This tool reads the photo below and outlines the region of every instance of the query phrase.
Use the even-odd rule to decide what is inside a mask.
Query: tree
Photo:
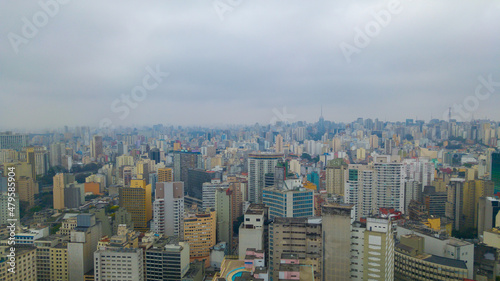
[[[301,156],[302,159],[307,159],[305,160],[311,161],[312,159],[312,158],[309,154],[305,153],[304,152]]]

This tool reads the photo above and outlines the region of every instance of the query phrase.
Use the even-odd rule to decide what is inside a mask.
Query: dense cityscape
[[[351,123],[337,123],[325,120],[322,115],[316,123],[278,121],[274,124],[220,128],[187,127],[158,125],[138,128],[116,128],[66,127],[41,133],[1,132],[0,137],[0,162],[2,169],[0,207],[1,241],[0,280],[238,280],[494,280],[499,268],[500,230],[500,152],[500,127],[498,122],[483,119],[464,122],[434,119],[429,121],[407,119],[403,123],[359,118]]]
[[[0,10],[0,276],[0,281],[475,281],[500,281],[500,47],[500,1],[400,0],[261,0],[159,1],[38,0],[34,1],[3,1]]]

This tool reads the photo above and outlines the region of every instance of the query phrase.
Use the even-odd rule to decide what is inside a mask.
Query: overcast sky
[[[25,128],[39,128],[81,125],[98,126],[103,120],[114,125],[172,124],[176,125],[251,124],[257,122],[263,124],[282,119],[284,108],[287,121],[317,121],[321,106],[326,120],[349,122],[358,117],[392,120],[441,118],[448,107],[470,101],[469,110],[477,118],[500,119],[500,1],[468,1],[404,0],[398,1],[350,0],[322,1],[288,0],[272,1],[268,0],[132,1],[59,0],[67,3],[44,7],[37,1],[3,1],[0,11],[0,35],[0,129]],[[497,86],[480,88],[481,98],[494,90],[490,96],[481,100],[473,97],[481,76],[488,80],[489,75]],[[148,89],[146,94],[126,105],[120,101],[122,95],[131,96],[131,91],[143,89],[144,80]],[[158,83],[148,75],[157,69],[168,76]],[[41,0],[41,4],[51,2],[56,0]]]

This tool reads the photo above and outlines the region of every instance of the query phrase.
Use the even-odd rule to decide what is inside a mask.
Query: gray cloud
[[[287,107],[288,113],[296,115],[296,120],[315,121],[319,115],[319,107],[323,105],[325,118],[335,121],[349,121],[358,117],[398,120],[417,117],[429,120],[431,113],[437,118],[450,106],[461,103],[465,97],[474,93],[478,76],[492,75],[495,81],[500,81],[499,58],[500,6],[497,1],[418,1],[400,0],[402,11],[391,19],[359,54],[353,54],[351,62],[347,62],[338,45],[343,42],[353,44],[356,28],[363,29],[373,19],[373,14],[387,8],[389,1],[244,1],[220,20],[210,1],[73,1],[61,6],[59,12],[26,44],[21,44],[17,55],[8,40],[8,33],[22,34],[23,16],[29,19],[42,8],[34,1],[8,1],[0,12],[3,22],[0,29],[0,93],[0,129],[50,127],[66,125],[97,125],[102,118],[111,118],[116,125],[133,125],[162,123],[175,124],[267,123],[273,116],[272,109]],[[110,108],[112,102],[142,82],[146,66],[157,66],[172,74],[124,119],[120,120]],[[498,90],[486,101],[481,102],[475,116],[500,119]]]

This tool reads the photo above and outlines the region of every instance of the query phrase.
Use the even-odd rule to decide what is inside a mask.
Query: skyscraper
[[[59,210],[64,209],[65,207],[65,203],[64,192],[65,186],[75,181],[75,179],[74,175],[70,174],[58,173],[53,178],[53,199],[54,209]]]
[[[491,174],[491,179],[494,183],[494,191],[495,193],[500,192],[500,152],[495,152],[491,154],[491,163],[490,167],[491,171],[490,176]]]
[[[136,230],[145,232],[149,230],[148,223],[152,218],[152,206],[151,199],[152,195],[151,190],[151,185],[146,185],[145,180],[133,179],[131,181],[130,187],[126,187],[120,188],[119,193],[120,203],[120,207],[124,207],[127,211],[131,213],[132,217],[132,221],[134,222],[134,227]]]
[[[202,169],[202,157],[201,153],[197,152],[180,151],[176,151],[173,158],[174,164],[174,181],[181,181],[186,182],[188,179],[188,169],[196,169],[194,168]]]
[[[151,230],[156,233],[163,234],[166,236],[178,236],[182,234],[183,219],[184,211],[184,182],[160,182],[156,184],[155,200],[153,204],[153,220]]]
[[[103,155],[103,149],[102,136],[95,135],[93,138],[92,142],[91,151],[91,157],[95,159],[101,155]]]
[[[173,181],[173,172],[172,168],[159,168],[158,171],[158,182],[169,182]]]
[[[265,175],[268,173],[274,173],[278,160],[283,158],[283,154],[266,154],[261,153],[257,154],[249,154],[248,161],[248,200],[253,203],[262,203],[262,191],[265,186]]]
[[[190,256],[191,260],[195,260],[208,259],[210,252],[210,248],[216,244],[216,215],[215,211],[210,211],[212,212],[189,214],[184,219],[184,230],[183,237],[184,241],[188,242],[190,246]]]

